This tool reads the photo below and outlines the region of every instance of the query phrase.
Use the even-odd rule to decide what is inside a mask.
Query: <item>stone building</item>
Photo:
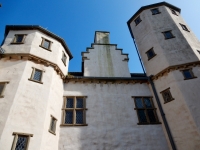
[[[6,26],[5,33],[5,37],[0,50],[0,150],[7,150],[100,150],[104,149],[109,150],[166,150],[170,149],[187,150],[195,150],[200,149],[200,116],[199,109],[200,103],[199,99],[200,95],[199,89],[200,65],[200,43],[183,19],[180,14],[180,9],[172,5],[164,2],[142,7],[133,15],[127,23],[134,42],[145,69],[146,73],[130,73],[128,67],[128,54],[123,54],[122,49],[118,49],[116,44],[110,44],[109,39],[109,32],[96,31],[92,45],[86,49],[86,52],[82,52],[82,72],[68,72],[68,66],[69,62],[73,57],[64,40],[56,35],[39,26]]]

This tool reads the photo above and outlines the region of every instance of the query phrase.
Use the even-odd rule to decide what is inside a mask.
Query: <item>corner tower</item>
[[[181,150],[188,149],[198,149],[200,146],[200,119],[199,121],[200,113],[199,111],[200,103],[199,99],[200,95],[199,88],[200,90],[200,73],[199,69],[200,61],[200,55],[198,50],[200,49],[200,43],[194,34],[180,15],[180,9],[172,5],[165,2],[155,4],[142,7],[135,13],[127,23],[131,34],[136,44],[147,74],[148,76],[153,75],[152,78],[167,119],[176,147]]]

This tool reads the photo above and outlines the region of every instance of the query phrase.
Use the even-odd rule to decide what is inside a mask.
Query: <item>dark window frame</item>
[[[139,15],[134,21],[137,27],[137,25],[142,21]],[[138,22],[138,20],[139,20],[139,21]]]
[[[148,61],[153,58],[157,55],[154,50],[153,47],[146,52],[148,59]],[[149,52],[153,52],[154,55],[152,56],[149,55]]]
[[[42,41],[40,46],[39,44],[40,47],[46,50],[51,51],[52,51],[51,48],[53,42],[51,42],[51,41],[47,39],[42,37]],[[44,42],[48,42],[49,44],[47,49],[44,45]]]
[[[190,32],[186,25],[179,23],[181,25],[182,29],[188,32]]]
[[[55,135],[56,135],[56,127],[57,119],[53,116],[51,114],[50,124],[49,128],[49,132]]]
[[[28,34],[15,34],[13,39],[11,43],[12,44],[24,44],[25,43],[25,39],[27,35]],[[23,36],[22,39],[22,41],[21,42],[17,42],[18,40],[17,41],[18,37],[19,36]]]
[[[161,13],[159,10],[159,8],[153,8],[152,10],[151,8],[152,15],[156,15]],[[157,12],[153,11],[156,10],[157,10]]]
[[[175,38],[176,37],[172,34],[172,30],[170,30],[162,32],[166,40],[169,39]],[[168,31],[171,35],[171,37],[167,37],[166,33],[167,34]]]
[[[192,79],[197,78],[194,74],[192,70],[192,68],[186,68],[188,69],[184,69],[180,70],[182,73],[184,77],[184,80],[188,80]],[[188,71],[190,73],[191,77],[192,78],[188,78],[185,73],[185,71]]]
[[[153,101],[153,97],[151,96],[132,96],[132,97],[134,100],[135,106],[134,110],[138,111],[137,112],[138,121],[140,121],[136,124],[141,125],[148,125],[161,124],[161,122],[160,122],[156,112],[157,109],[154,105]],[[146,116],[147,122],[142,122],[139,116],[139,110],[144,110]],[[148,110],[153,110],[154,116],[156,120],[156,122],[150,122]],[[136,99],[137,98],[141,98],[142,100],[143,106],[145,107],[141,108],[137,108]],[[152,106],[152,108],[147,108],[144,101],[144,98],[148,98],[149,99]]]
[[[63,113],[62,122],[61,126],[87,126],[88,124],[86,122],[86,112],[88,109],[86,107],[86,100],[87,96],[64,96],[63,109],[62,107]],[[76,121],[76,112],[78,111],[82,111],[83,113],[83,123],[81,124],[77,124]],[[69,124],[65,123],[66,112],[68,111],[72,111],[73,113],[72,120],[72,124]],[[78,98],[82,98],[83,100],[83,108],[76,108],[76,104],[77,100],[76,99]],[[69,108],[65,107],[67,106],[67,98],[73,98],[73,108]]]
[[[15,132],[13,133],[14,137],[14,140],[13,141],[11,150],[15,150],[17,145],[19,135],[21,137],[26,137],[27,138],[26,147],[25,145],[25,150],[28,150],[28,148],[30,141],[30,137],[33,137],[33,134],[19,133]]]
[[[170,91],[170,87],[160,92],[162,95],[164,101],[164,105],[165,104],[174,100],[175,100],[172,96],[171,92]],[[166,99],[165,94],[166,93],[168,93],[170,98],[169,100]]]
[[[42,80],[43,76],[43,72],[46,72],[44,71],[43,70],[32,67],[33,70],[32,71],[31,76],[28,80],[38,83],[43,84]],[[40,72],[41,72],[41,76],[40,80],[35,80],[34,78],[35,72],[36,70]]]

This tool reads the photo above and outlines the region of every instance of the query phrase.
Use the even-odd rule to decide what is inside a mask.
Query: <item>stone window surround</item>
[[[51,52],[52,52],[51,47],[53,42],[43,37],[41,37],[42,39],[41,45],[39,45],[40,47]],[[49,42],[49,46],[50,47],[46,48],[43,46],[44,42],[45,41]]]
[[[10,81],[0,81],[0,84],[4,84],[4,86],[2,92],[0,94],[0,98],[4,98],[4,93],[6,86],[9,82]]]
[[[164,101],[164,105],[165,104],[174,100],[175,100],[172,96],[171,92],[170,91],[170,87],[160,92],[162,95]],[[170,96],[170,100],[167,101],[164,96],[164,92],[165,94],[167,92]]]
[[[51,119],[50,118],[50,123],[49,130],[48,131],[53,134],[56,135],[56,127],[57,119],[52,115],[50,115]],[[53,130],[51,130],[51,125],[53,119],[54,121]]]
[[[148,61],[153,58],[157,55],[154,51],[153,46],[152,48],[145,52],[147,54],[148,60]],[[154,54],[151,58],[148,54],[149,50],[150,51],[152,51]]]
[[[138,23],[139,25],[141,21],[142,21],[140,17],[141,16],[137,16],[135,20],[134,21],[137,27]],[[139,19],[139,22],[136,21]]]
[[[32,81],[38,83],[43,84],[42,80],[43,76],[43,72],[46,72],[44,70],[38,69],[34,67],[31,68],[33,69],[32,72],[31,77],[27,80]],[[35,80],[33,79],[35,71],[36,70],[38,70],[42,72],[41,79],[40,81]]]
[[[62,112],[63,110],[62,117],[62,122],[60,126],[88,126],[88,124],[86,124],[86,112],[88,109],[86,107],[86,100],[87,96],[64,96],[63,99],[63,105]],[[75,112],[77,108],[75,108],[75,100],[73,100],[74,106],[74,107],[70,109],[73,110],[73,124],[65,124],[65,114],[66,110],[70,110],[67,108],[66,107],[66,102],[67,98],[74,98],[72,99],[78,98],[82,98],[84,99],[83,106],[84,104],[83,108],[78,108],[83,111],[83,122],[85,123],[81,124],[77,124],[75,123],[75,119],[74,112]]]
[[[194,74],[192,70],[192,68],[183,68],[185,69],[180,69],[180,70],[182,73],[184,77],[184,80],[188,80],[192,79],[197,78]],[[186,78],[186,75],[185,77],[184,72],[185,70],[189,70],[189,71],[192,76],[192,78]]]
[[[26,34],[15,34],[13,40],[10,44],[24,44],[26,36],[28,35]],[[23,36],[22,42],[16,42],[17,37],[18,35]]]
[[[159,10],[159,8],[153,8],[152,10],[151,8],[152,15],[156,15],[161,13]],[[156,13],[152,12],[155,10],[159,11]]]
[[[181,25],[182,29],[188,32],[190,32],[186,25],[179,23]]]
[[[134,99],[135,107],[135,108],[133,109],[137,111],[137,115],[139,123],[136,124],[141,125],[148,125],[161,124],[161,121],[160,123],[156,112],[157,108],[155,108],[153,101],[153,97],[151,96],[132,96],[132,98]],[[156,119],[156,122],[155,123],[151,123],[150,124],[149,117],[150,116],[146,115],[148,123],[141,123],[140,120],[138,113],[138,111],[140,108],[137,108],[136,106],[136,102],[135,98],[142,98],[142,102],[144,97],[145,99],[145,97],[148,98],[150,98],[151,103],[153,107],[154,108],[151,108],[149,109],[154,110],[154,114]],[[148,110],[148,108],[144,107],[145,108],[141,108],[141,109],[146,110]]]
[[[171,39],[176,37],[172,34],[172,30],[168,30],[163,32],[162,32],[165,38],[165,40]],[[165,34],[166,32],[170,32],[172,36],[173,37],[167,38]]]
[[[30,137],[33,137],[33,134],[21,133],[17,132],[13,132],[14,138],[11,150],[15,150],[18,139],[18,135],[22,136],[26,136],[27,137],[27,141],[25,150],[28,150],[29,143],[30,141]]]

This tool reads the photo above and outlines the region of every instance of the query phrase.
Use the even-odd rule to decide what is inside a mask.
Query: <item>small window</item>
[[[157,55],[155,53],[152,47],[151,49],[146,52],[148,59],[149,60],[153,58],[153,57]]]
[[[197,51],[200,55],[200,50],[198,50]]]
[[[163,33],[165,37],[165,39],[169,39],[174,38],[176,37],[170,32],[172,31],[167,31],[163,32]]]
[[[132,97],[134,98],[135,106],[136,106],[135,109],[137,112],[138,119],[139,121],[138,125],[143,124],[141,125],[146,124],[156,124],[160,123],[157,116],[156,112],[156,108],[154,106],[153,102],[152,97]]]
[[[83,126],[87,125],[86,122],[86,109],[87,111],[85,101],[86,97],[65,97],[64,100],[63,117],[63,125],[74,126],[78,126],[82,125]]]
[[[23,44],[26,36],[25,34],[16,34],[13,40],[12,44]]]
[[[186,26],[182,24],[180,24],[183,30],[190,32]]]
[[[50,123],[49,132],[55,135],[56,131],[56,125],[57,119],[51,115],[51,119]]]
[[[158,8],[154,8],[156,9],[151,9],[152,15],[160,14],[160,12]]]
[[[62,60],[64,64],[65,66],[66,64],[66,60],[67,58],[64,52],[62,52]]]
[[[3,98],[4,97],[3,93],[4,95],[4,92],[6,85],[8,82],[0,82],[0,98]]]
[[[193,73],[192,70],[193,69],[184,69],[186,70],[181,70],[183,74],[185,80],[190,79],[196,78]]]
[[[30,138],[30,137],[34,136],[31,134],[17,133],[13,133],[14,137],[15,135],[11,150],[28,150],[28,146]]]
[[[171,94],[170,89],[170,88],[167,89],[159,93],[163,94],[162,95],[164,100],[164,103],[167,103],[173,100],[174,100],[174,99]]]
[[[47,50],[52,51],[50,50],[52,42],[44,38],[42,38],[42,42],[40,46],[41,47]]]
[[[28,80],[34,81],[39,83],[43,83],[41,81],[42,79],[43,71],[35,68],[34,67],[31,75],[31,78]]]
[[[139,15],[135,20],[135,24],[137,25],[142,21]]]
[[[178,15],[175,10],[171,9],[172,14],[177,15],[178,17]]]

